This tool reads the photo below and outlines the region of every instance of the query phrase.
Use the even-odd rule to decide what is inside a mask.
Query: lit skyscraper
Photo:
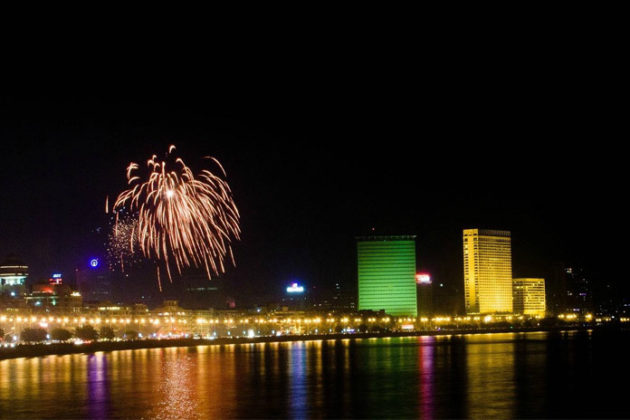
[[[390,315],[399,316],[417,316],[416,275],[415,236],[383,236],[361,237],[357,238],[358,264],[358,291],[359,297],[358,310],[383,310]]]
[[[463,234],[465,306],[467,314],[513,313],[513,306],[512,273],[511,254],[511,235],[509,231],[472,229],[464,229]]]
[[[514,313],[521,315],[527,315],[543,317],[545,316],[546,309],[545,286],[545,280],[542,278],[514,278],[513,283]]]

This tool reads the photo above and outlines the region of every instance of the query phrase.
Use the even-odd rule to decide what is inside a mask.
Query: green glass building
[[[373,236],[357,238],[358,266],[358,310],[384,310],[388,314],[395,316],[417,316],[417,297],[415,276],[416,266],[415,243],[415,236],[411,235],[404,236]]]

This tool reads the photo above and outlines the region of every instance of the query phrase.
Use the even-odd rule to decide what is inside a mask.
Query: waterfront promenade
[[[188,347],[214,345],[228,345],[279,342],[326,340],[425,336],[440,336],[482,334],[546,331],[569,331],[599,329],[617,329],[611,326],[567,325],[566,326],[541,328],[491,328],[443,329],[439,331],[383,332],[293,335],[246,337],[225,337],[213,339],[197,338],[153,339],[119,340],[112,341],[104,340],[76,344],[72,342],[52,343],[17,344],[13,346],[0,346],[0,360],[13,358],[86,353],[153,348]]]

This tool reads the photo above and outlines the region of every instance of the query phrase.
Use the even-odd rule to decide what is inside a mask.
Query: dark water
[[[417,418],[630,417],[630,393],[627,385],[630,378],[630,333],[605,333],[595,332],[487,334],[481,335],[319,341],[139,350],[0,361],[0,418],[215,418],[324,417]]]

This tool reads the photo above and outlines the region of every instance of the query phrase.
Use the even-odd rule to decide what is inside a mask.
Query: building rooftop
[[[355,237],[356,240],[361,241],[384,241],[407,240],[415,240],[417,236],[415,235],[372,235],[368,236],[359,236]]]
[[[14,254],[10,254],[0,263],[0,267],[26,267],[26,264]]]
[[[479,235],[488,236],[498,236],[509,237],[511,236],[511,232],[507,230],[501,230],[485,229],[472,228],[468,229],[464,229],[464,234],[469,233],[471,232],[469,231],[477,231],[478,236]]]

